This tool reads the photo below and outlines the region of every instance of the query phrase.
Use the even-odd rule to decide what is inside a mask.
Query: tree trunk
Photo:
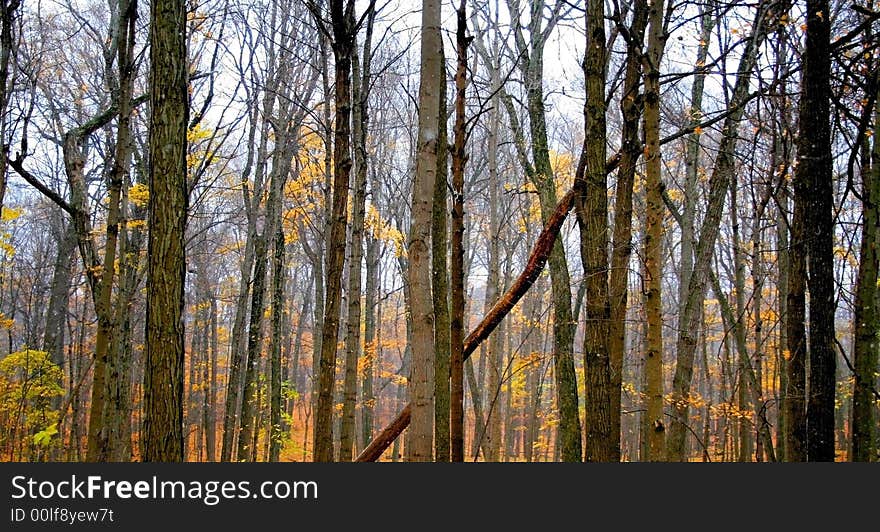
[[[47,307],[45,331],[41,349],[48,352],[53,363],[62,368],[65,367],[64,334],[69,302],[69,294],[71,286],[71,271],[73,256],[76,246],[77,238],[73,224],[62,222],[63,228],[58,238],[58,245],[56,259],[54,266],[49,302]],[[60,398],[57,405],[60,406]]]
[[[422,17],[421,70],[419,96],[419,120],[416,167],[413,183],[412,218],[407,248],[408,256],[407,280],[410,288],[410,306],[413,324],[412,345],[413,360],[409,391],[412,408],[412,421],[410,429],[410,445],[406,452],[408,461],[431,461],[433,454],[434,410],[434,320],[430,280],[430,242],[431,208],[437,169],[437,155],[439,138],[440,84],[444,82],[441,49],[443,45],[440,30],[440,0],[423,0]]]
[[[314,450],[314,462],[330,462],[333,458],[332,419],[341,298],[341,280],[344,266],[346,238],[348,187],[352,164],[350,149],[351,125],[351,64],[356,35],[353,1],[331,0],[330,8],[334,39],[332,44],[336,66],[335,103],[336,111],[333,160],[334,165],[330,225],[326,278],[326,299],[323,325],[321,333],[321,355],[319,363],[318,393],[315,417]]]
[[[447,251],[449,240],[447,225],[448,150],[446,81],[444,73],[439,85],[440,93],[439,136],[437,152],[437,174],[435,180],[433,196],[431,230],[432,262],[431,280],[433,304],[435,319],[435,446],[435,460],[439,462],[449,462],[451,457],[450,436],[450,330],[448,266]]]
[[[648,428],[648,461],[660,461],[665,451],[666,424],[663,415],[663,381],[662,264],[664,209],[662,196],[660,136],[660,65],[667,37],[663,27],[663,2],[654,2],[649,8],[650,29],[648,39],[648,52],[645,58],[645,99],[644,120],[646,164],[645,177],[646,201],[645,234],[645,266],[646,286],[645,303],[646,325],[646,353],[645,362]]]
[[[582,157],[587,166],[575,176],[579,196],[576,202],[576,212],[581,235],[581,252],[586,288],[586,308],[584,342],[586,461],[608,462],[620,459],[619,435],[612,434],[611,413],[611,374],[609,348],[609,332],[610,306],[608,290],[608,238],[607,173],[605,169],[606,145],[605,67],[606,61],[604,9],[604,0],[591,0],[587,6],[587,28],[586,51],[583,69],[586,83],[585,122],[585,137]]]
[[[877,332],[880,328],[880,316],[877,309],[878,253],[878,204],[880,200],[880,131],[880,97],[875,101],[873,147],[869,157],[867,152],[868,142],[862,144],[862,188],[863,218],[854,320],[855,337],[854,348],[854,379],[852,417],[852,444],[850,460],[861,462],[877,461],[877,441],[876,388],[878,365],[878,341]]]
[[[377,239],[367,236],[366,252],[365,314],[364,323],[364,354],[362,400],[362,446],[366,446],[371,440],[373,436],[373,419],[376,400],[373,383],[374,369],[378,362],[379,347],[378,343],[377,324],[379,258],[379,243]]]
[[[641,53],[648,12],[647,2],[640,0],[633,5],[633,18],[629,31],[631,39],[627,48],[624,83],[620,106],[623,119],[621,136],[622,140],[621,161],[617,177],[609,294],[611,309],[609,328],[609,343],[611,374],[611,433],[619,438],[621,433],[621,402],[623,363],[626,341],[626,317],[628,297],[627,291],[632,251],[633,186],[637,162],[642,153],[641,140],[638,135],[642,101],[639,91],[641,75]],[[615,462],[621,460],[618,452]]]
[[[461,0],[456,13],[456,64],[455,85],[456,89],[455,100],[454,145],[452,153],[452,202],[451,225],[450,277],[450,459],[454,462],[464,462],[464,361],[463,350],[465,319],[464,242],[464,173],[467,157],[465,150],[466,134],[465,99],[467,83],[467,51],[470,41],[466,35],[466,0]]]
[[[108,194],[109,201],[104,256],[96,308],[98,328],[95,340],[95,360],[93,372],[93,397],[89,418],[88,443],[86,460],[92,462],[107,462],[117,453],[118,435],[113,429],[118,427],[117,419],[121,405],[112,400],[117,382],[110,378],[118,369],[119,360],[110,348],[114,334],[118,334],[118,324],[111,306],[116,266],[116,257],[121,215],[120,195],[130,165],[131,149],[131,134],[130,127],[132,90],[135,75],[134,58],[135,21],[137,17],[137,3],[133,0],[120,0],[118,7],[119,26],[115,30],[112,39],[116,41],[119,74],[116,98],[119,111],[119,123],[113,159],[113,165],[109,175]]]
[[[141,448],[143,461],[180,461],[184,460],[182,427],[183,399],[184,333],[183,322],[185,267],[185,230],[188,199],[186,181],[186,135],[189,110],[187,82],[186,31],[186,4],[181,0],[156,0],[152,7],[150,29],[150,100],[152,112],[149,131],[150,179],[147,304],[143,427]]]
[[[809,396],[807,402],[807,456],[810,461],[835,461],[834,418],[836,383],[836,362],[834,322],[836,306],[833,255],[833,180],[830,123],[829,119],[831,88],[830,19],[829,2],[825,0],[807,0],[807,25],[799,116],[798,161],[794,181],[802,186],[795,188],[795,201],[803,201],[810,216],[810,234],[806,241],[809,276]]]

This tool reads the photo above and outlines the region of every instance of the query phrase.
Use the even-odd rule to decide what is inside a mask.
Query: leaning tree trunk
[[[724,199],[735,170],[734,150],[738,139],[738,127],[743,115],[751,78],[757,59],[758,52],[769,30],[775,27],[779,16],[786,12],[786,2],[771,5],[759,4],[755,20],[752,25],[754,30],[743,51],[738,67],[736,81],[729,106],[732,110],[725,120],[717,157],[709,181],[709,201],[695,251],[694,269],[688,284],[688,297],[679,318],[680,325],[676,342],[676,364],[673,382],[672,398],[676,406],[667,440],[667,459],[671,461],[684,461],[686,457],[686,440],[689,409],[689,398],[701,312],[707,288],[708,272],[723,212]]]
[[[465,361],[492,332],[535,282],[547,261],[564,221],[573,206],[575,194],[571,189],[560,201],[538,238],[523,270],[508,290],[464,341],[462,355]],[[408,404],[389,425],[384,428],[362,452],[355,461],[366,462],[377,460],[381,455],[411,423],[412,405]]]

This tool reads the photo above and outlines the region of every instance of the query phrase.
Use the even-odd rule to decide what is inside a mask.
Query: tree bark
[[[591,0],[587,5],[586,53],[583,67],[586,87],[586,99],[584,108],[585,134],[582,158],[586,160],[585,167],[574,176],[578,194],[575,207],[581,235],[581,252],[586,288],[586,308],[584,342],[585,415],[584,422],[586,430],[585,460],[589,462],[606,462],[620,460],[619,435],[612,434],[611,411],[611,375],[608,325],[610,318],[610,306],[608,290],[608,276],[609,258],[607,174],[605,170],[606,148],[606,113],[605,96],[606,66],[604,0]]]
[[[354,1],[331,0],[330,7],[333,36],[332,46],[336,65],[335,103],[336,111],[334,136],[332,201],[329,237],[327,241],[328,255],[326,263],[326,299],[321,337],[321,354],[319,364],[318,391],[315,418],[314,443],[314,462],[329,462],[333,460],[332,418],[341,296],[341,282],[345,257],[348,189],[352,164],[350,149],[351,125],[351,63],[354,50],[356,33],[354,17]]]
[[[855,336],[854,349],[854,363],[855,371],[853,389],[851,461],[864,462],[877,461],[877,437],[876,390],[874,386],[877,381],[879,341],[876,333],[880,327],[880,315],[877,308],[878,258],[878,204],[880,200],[880,143],[877,136],[880,132],[880,97],[875,102],[873,148],[867,155],[868,141],[863,142],[862,171],[862,187],[863,219],[854,321]]]
[[[645,297],[646,331],[646,353],[645,360],[648,430],[648,461],[660,461],[665,451],[666,426],[663,414],[663,382],[662,263],[664,210],[662,196],[660,136],[660,65],[667,37],[664,29],[663,2],[654,1],[649,8],[649,22],[648,51],[645,57],[645,99],[644,120],[646,165],[645,176],[646,203],[644,255],[645,259],[646,292]]]
[[[435,324],[435,460],[439,462],[449,462],[451,457],[450,435],[450,331],[448,265],[447,252],[449,241],[447,226],[448,147],[445,67],[440,86],[439,138],[437,152],[437,173],[434,185],[432,208],[431,235],[432,259],[431,283]]]
[[[149,132],[150,182],[147,303],[143,429],[141,446],[143,461],[183,461],[183,398],[184,334],[183,319],[185,268],[185,230],[188,199],[186,180],[186,136],[189,111],[187,80],[186,34],[186,6],[183,0],[156,0],[152,6],[150,28],[150,96],[152,113]]]
[[[434,317],[431,293],[430,266],[430,243],[431,209],[435,181],[437,173],[437,157],[439,137],[440,85],[443,81],[440,0],[422,0],[421,67],[419,98],[419,119],[416,167],[413,183],[412,219],[407,249],[408,261],[407,279],[410,287],[410,306],[413,324],[412,345],[413,362],[409,390],[412,407],[412,423],[410,429],[410,445],[407,451],[408,461],[431,461],[433,456],[434,408]]]
[[[621,433],[621,402],[623,363],[626,341],[626,326],[625,322],[628,300],[628,285],[632,247],[633,188],[637,162],[642,153],[639,125],[642,108],[642,100],[639,90],[641,75],[641,54],[648,13],[647,2],[641,0],[634,3],[632,24],[629,29],[630,41],[627,46],[624,82],[620,106],[623,118],[621,160],[617,177],[609,291],[610,306],[609,345],[611,372],[611,433],[619,438]],[[621,460],[618,451],[615,462]]]
[[[808,0],[803,72],[799,114],[798,165],[795,171],[795,180],[802,185],[795,188],[795,201],[803,202],[810,216],[810,233],[806,239],[807,256],[809,272],[809,396],[807,400],[807,456],[809,461],[835,461],[834,418],[836,383],[836,364],[834,320],[836,306],[834,294],[835,288],[833,265],[833,180],[830,123],[829,119],[831,88],[830,19],[829,2],[825,0]]]
[[[465,99],[467,84],[467,51],[470,40],[466,35],[466,0],[461,0],[456,13],[456,46],[457,64],[455,78],[455,100],[454,145],[452,153],[452,203],[451,226],[450,276],[450,459],[454,462],[464,462],[464,358],[463,354],[465,318],[464,245],[464,172],[467,159],[465,148],[466,134]]]

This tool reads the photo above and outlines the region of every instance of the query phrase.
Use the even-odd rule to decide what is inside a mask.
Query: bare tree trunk
[[[660,65],[667,37],[663,27],[664,21],[663,2],[654,1],[649,8],[649,22],[648,51],[645,57],[645,99],[644,120],[646,164],[645,187],[646,191],[645,252],[645,271],[647,291],[645,295],[646,331],[646,352],[645,363],[648,429],[648,461],[659,461],[664,454],[666,425],[663,415],[663,383],[662,262],[664,209],[662,195],[660,137]]]
[[[466,0],[461,0],[456,13],[456,56],[457,54],[455,81],[456,92],[455,97],[454,147],[452,153],[452,191],[450,279],[450,459],[454,462],[464,462],[464,361],[463,350],[465,319],[464,284],[464,171],[467,159],[465,151],[466,132],[465,127],[465,98],[467,83],[467,51],[470,40],[466,35]]]
[[[150,36],[151,47],[150,94],[152,114],[150,124],[150,183],[147,306],[143,428],[141,434],[143,461],[180,461],[184,460],[182,426],[183,398],[184,334],[183,319],[185,268],[185,232],[187,208],[186,163],[186,133],[189,112],[185,34],[186,6],[182,0],[156,0],[151,11]]]
[[[450,422],[450,332],[448,261],[447,201],[449,146],[447,128],[447,107],[445,67],[439,86],[440,91],[439,136],[437,152],[437,173],[434,185],[431,230],[432,262],[431,281],[434,314],[435,318],[435,393],[435,460],[439,462],[449,462],[451,457]],[[441,62],[445,64],[445,57]]]
[[[352,164],[350,149],[351,125],[351,63],[355,45],[356,33],[354,14],[354,1],[331,0],[330,6],[333,40],[332,44],[336,66],[335,103],[336,111],[333,161],[334,167],[329,238],[327,242],[326,300],[321,338],[321,355],[319,363],[318,392],[315,416],[314,447],[314,462],[329,462],[333,460],[332,416],[333,409],[340,307],[341,303],[341,280],[345,259],[348,187]]]
[[[433,454],[434,410],[434,320],[430,279],[430,235],[432,198],[437,171],[437,155],[439,138],[440,86],[444,81],[441,49],[443,45],[440,30],[440,0],[423,0],[422,19],[421,70],[419,96],[419,120],[416,167],[413,188],[412,219],[407,249],[408,253],[407,279],[410,287],[410,306],[413,324],[412,345],[413,362],[409,390],[412,407],[412,421],[410,429],[410,447],[406,452],[408,461],[431,461]]]
[[[59,220],[63,227],[58,238],[58,245],[46,315],[45,331],[41,349],[49,353],[51,360],[61,368],[65,367],[64,338],[64,332],[68,309],[71,284],[71,271],[73,255],[76,248],[77,238],[73,225]],[[60,397],[57,405],[60,406]]]
[[[371,440],[373,436],[373,418],[376,399],[373,384],[374,369],[378,362],[379,348],[377,330],[378,281],[379,267],[379,243],[377,239],[368,236],[366,248],[366,270],[364,336],[364,355],[362,397],[362,446],[366,446]]]
[[[810,295],[809,322],[809,396],[807,402],[807,454],[809,461],[835,461],[834,418],[836,383],[836,361],[834,321],[836,307],[834,294],[835,288],[833,265],[833,178],[830,123],[829,119],[831,90],[830,85],[831,67],[829,2],[825,0],[807,0],[806,40],[799,115],[798,162],[795,174],[795,201],[803,201],[810,216],[811,235],[806,241],[809,272],[808,283]]]
[[[610,306],[608,290],[609,245],[608,224],[606,153],[605,67],[606,61],[604,7],[604,0],[591,0],[587,5],[587,32],[585,60],[583,68],[586,86],[586,100],[584,108],[585,126],[585,138],[581,159],[585,166],[579,165],[575,180],[579,195],[575,205],[581,236],[581,251],[586,287],[586,311],[584,341],[586,461],[606,462],[620,459],[619,435],[612,434],[611,411],[611,375],[608,325],[610,318]]]
[[[218,357],[218,318],[217,299],[212,293],[210,301],[210,338],[209,342],[210,354],[209,364],[210,370],[207,381],[207,388],[205,392],[204,430],[205,436],[206,459],[210,462],[216,461],[216,388]]]
[[[96,308],[98,327],[95,342],[95,361],[93,373],[93,398],[89,418],[87,461],[96,462],[110,461],[117,452],[118,435],[113,429],[118,427],[119,405],[112,400],[117,382],[112,379],[119,361],[110,349],[113,335],[118,333],[118,326],[111,305],[116,266],[116,256],[121,214],[120,196],[130,163],[131,149],[130,119],[131,115],[131,100],[134,78],[134,57],[135,21],[137,17],[137,3],[133,0],[120,0],[118,7],[119,25],[110,38],[116,42],[119,76],[116,98],[119,111],[119,122],[112,168],[109,175],[108,195],[109,201],[104,256]]]
[[[855,335],[854,350],[854,360],[855,372],[853,389],[851,461],[866,462],[877,461],[877,437],[876,390],[874,386],[878,369],[878,344],[877,331],[880,327],[880,316],[877,309],[878,251],[878,204],[880,200],[880,138],[880,97],[875,101],[873,147],[869,156],[867,139],[862,145],[862,186],[863,220],[854,322]]]
[[[611,309],[609,328],[609,344],[611,371],[611,433],[619,438],[621,431],[621,400],[623,363],[626,341],[626,331],[625,322],[628,298],[627,289],[632,251],[633,186],[637,161],[643,152],[639,135],[639,126],[642,103],[639,91],[641,76],[641,54],[648,12],[647,2],[640,0],[634,3],[632,24],[629,29],[630,41],[627,46],[624,83],[620,106],[623,118],[621,160],[617,177],[609,294]],[[615,462],[621,460],[618,452]]]
[[[484,313],[488,312],[499,298],[500,292],[500,198],[500,186],[498,172],[498,138],[497,133],[499,125],[498,113],[494,111],[490,113],[487,135],[488,190],[489,194],[488,267],[484,306]],[[500,438],[500,418],[499,407],[496,403],[496,393],[501,384],[501,358],[502,330],[489,336],[484,356],[487,369],[487,410],[485,428],[482,432],[482,444],[485,454],[484,459],[488,462],[499,462]],[[493,86],[498,86],[497,71],[493,70]]]

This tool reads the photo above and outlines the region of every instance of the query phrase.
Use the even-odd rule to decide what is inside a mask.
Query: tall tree
[[[644,58],[645,84],[645,97],[644,120],[646,167],[645,173],[646,209],[644,254],[647,291],[645,296],[646,330],[646,344],[645,363],[648,429],[648,459],[653,461],[660,460],[665,450],[665,421],[663,417],[663,377],[662,262],[664,210],[662,196],[660,137],[660,64],[667,37],[664,25],[663,2],[654,0],[649,7],[648,51]]]
[[[880,347],[877,332],[880,327],[880,314],[878,310],[877,284],[878,280],[878,204],[880,200],[880,143],[877,135],[880,134],[880,99],[875,100],[873,146],[868,155],[868,140],[862,142],[862,215],[863,219],[854,321],[855,332],[854,353],[855,374],[853,387],[852,436],[851,460],[862,462],[877,461],[877,437],[876,390],[874,386],[878,369],[878,351]]]
[[[368,106],[371,70],[373,24],[375,17],[375,1],[371,0],[367,9],[363,53],[353,53],[353,123],[355,175],[353,191],[351,230],[351,244],[348,268],[348,311],[345,341],[345,365],[343,413],[340,429],[339,461],[351,461],[354,455],[355,435],[355,409],[357,398],[358,361],[360,357],[361,305],[361,276],[363,257],[363,240],[367,177],[367,157],[366,148],[369,111]]]
[[[607,462],[619,459],[619,435],[612,434],[611,411],[611,372],[609,348],[609,332],[610,304],[608,290],[609,255],[607,175],[606,166],[606,108],[605,99],[606,57],[604,0],[592,0],[587,3],[586,22],[586,49],[583,67],[586,87],[584,148],[582,156],[586,166],[577,174],[579,194],[576,205],[577,220],[581,233],[581,255],[585,279],[586,309],[584,342],[585,424],[586,428],[585,461]]]
[[[344,266],[346,239],[348,189],[352,164],[350,145],[351,139],[351,68],[356,38],[356,26],[354,14],[354,0],[330,0],[330,10],[332,33],[332,46],[335,62],[335,101],[336,113],[334,131],[332,200],[329,235],[327,240],[326,299],[321,332],[321,347],[318,374],[318,386],[314,430],[314,461],[319,462],[328,462],[333,460],[332,419],[334,399],[333,394],[335,377],[341,301],[341,280]],[[312,10],[317,20],[322,20],[320,11],[313,6]]]
[[[464,172],[467,159],[466,150],[466,131],[465,100],[467,84],[467,52],[471,39],[466,34],[466,0],[461,0],[456,12],[456,49],[454,145],[452,152],[452,193],[450,271],[450,453],[452,462],[464,461],[464,358],[463,354],[465,318],[464,243]]]
[[[621,157],[615,190],[614,219],[611,266],[609,277],[609,296],[610,304],[609,343],[611,374],[611,433],[619,438],[621,433],[621,400],[624,352],[626,343],[626,318],[632,244],[633,188],[636,171],[636,164],[643,151],[639,131],[640,119],[643,105],[640,90],[642,74],[641,65],[642,47],[648,14],[648,6],[646,0],[639,0],[634,3],[631,23],[627,32],[627,47],[620,107],[623,120],[621,128]],[[618,447],[615,462],[620,459]],[[622,24],[618,17],[617,23]]]
[[[412,345],[413,366],[409,385],[412,408],[412,421],[410,429],[410,447],[407,452],[408,461],[431,461],[433,453],[434,409],[434,320],[430,276],[430,235],[433,193],[437,170],[441,85],[444,81],[441,49],[443,45],[440,29],[441,19],[441,4],[439,0],[423,0],[421,28],[421,62],[419,96],[419,118],[416,167],[413,183],[412,218],[407,248],[409,261],[407,277],[410,289],[410,306],[413,322]]]
[[[831,81],[831,50],[830,46],[831,14],[828,0],[808,0],[806,6],[806,34],[799,114],[798,157],[795,178],[795,202],[801,202],[810,214],[810,232],[805,235],[808,266],[809,310],[809,394],[807,402],[807,456],[809,461],[833,461],[835,456],[834,433],[834,420],[836,381],[836,363],[834,321],[836,307],[833,262],[833,182],[830,121]]]
[[[448,200],[447,196],[448,180],[449,147],[447,121],[447,95],[444,57],[443,77],[440,83],[440,111],[438,127],[437,172],[435,179],[432,209],[431,236],[431,281],[435,326],[435,460],[439,462],[449,462],[451,457],[450,442],[450,346],[449,274],[448,253],[449,237],[447,223]]]
[[[144,372],[144,409],[141,447],[143,461],[183,461],[183,418],[184,340],[183,316],[185,269],[185,231],[188,201],[186,178],[187,127],[189,114],[186,41],[186,3],[182,0],[156,0],[152,6],[150,25],[150,71],[149,188],[150,192],[149,219],[146,342]]]

